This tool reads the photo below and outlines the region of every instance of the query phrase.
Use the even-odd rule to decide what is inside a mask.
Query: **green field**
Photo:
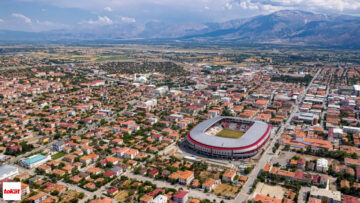
[[[216,136],[221,137],[236,139],[237,139],[243,136],[244,132],[233,130],[227,129],[223,129],[223,130],[216,134]]]
[[[53,160],[58,159],[64,156],[66,154],[62,152],[59,152],[57,153],[53,155],[52,154],[52,158]]]

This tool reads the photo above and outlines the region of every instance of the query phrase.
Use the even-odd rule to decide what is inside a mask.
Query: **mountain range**
[[[5,30],[0,30],[0,41],[58,41],[67,40],[71,41],[80,40],[156,40],[166,40],[208,42],[233,42],[277,44],[304,45],[335,47],[360,48],[360,17],[341,15],[332,15],[318,14],[296,10],[284,10],[265,15],[261,15],[249,18],[232,20],[220,23],[168,23],[157,21],[152,21],[144,23],[123,23],[100,26],[92,28],[79,28],[47,31],[45,32],[29,32]]]

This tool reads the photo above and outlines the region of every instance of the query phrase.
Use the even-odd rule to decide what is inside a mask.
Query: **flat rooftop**
[[[37,155],[32,156],[25,160],[23,161],[27,164],[30,164],[35,163],[41,160],[46,158],[47,157],[41,154],[39,154]]]
[[[1,166],[0,167],[0,176],[2,176],[11,172],[14,171],[18,170],[17,167],[9,165],[3,165]]]

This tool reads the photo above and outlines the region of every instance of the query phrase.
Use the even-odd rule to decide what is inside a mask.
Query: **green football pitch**
[[[244,134],[244,132],[233,130],[227,129],[223,129],[223,130],[216,134],[216,136],[221,137],[236,139],[237,139],[243,136]]]

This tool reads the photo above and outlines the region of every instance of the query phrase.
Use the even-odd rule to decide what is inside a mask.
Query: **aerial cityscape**
[[[179,2],[141,0],[137,2],[91,0],[85,1],[9,0],[0,3],[0,202],[47,203],[57,202],[106,203],[120,202],[143,203],[243,203],[359,203],[360,194],[360,4],[357,0],[301,1],[287,1],[275,0],[203,1],[199,0]]]

